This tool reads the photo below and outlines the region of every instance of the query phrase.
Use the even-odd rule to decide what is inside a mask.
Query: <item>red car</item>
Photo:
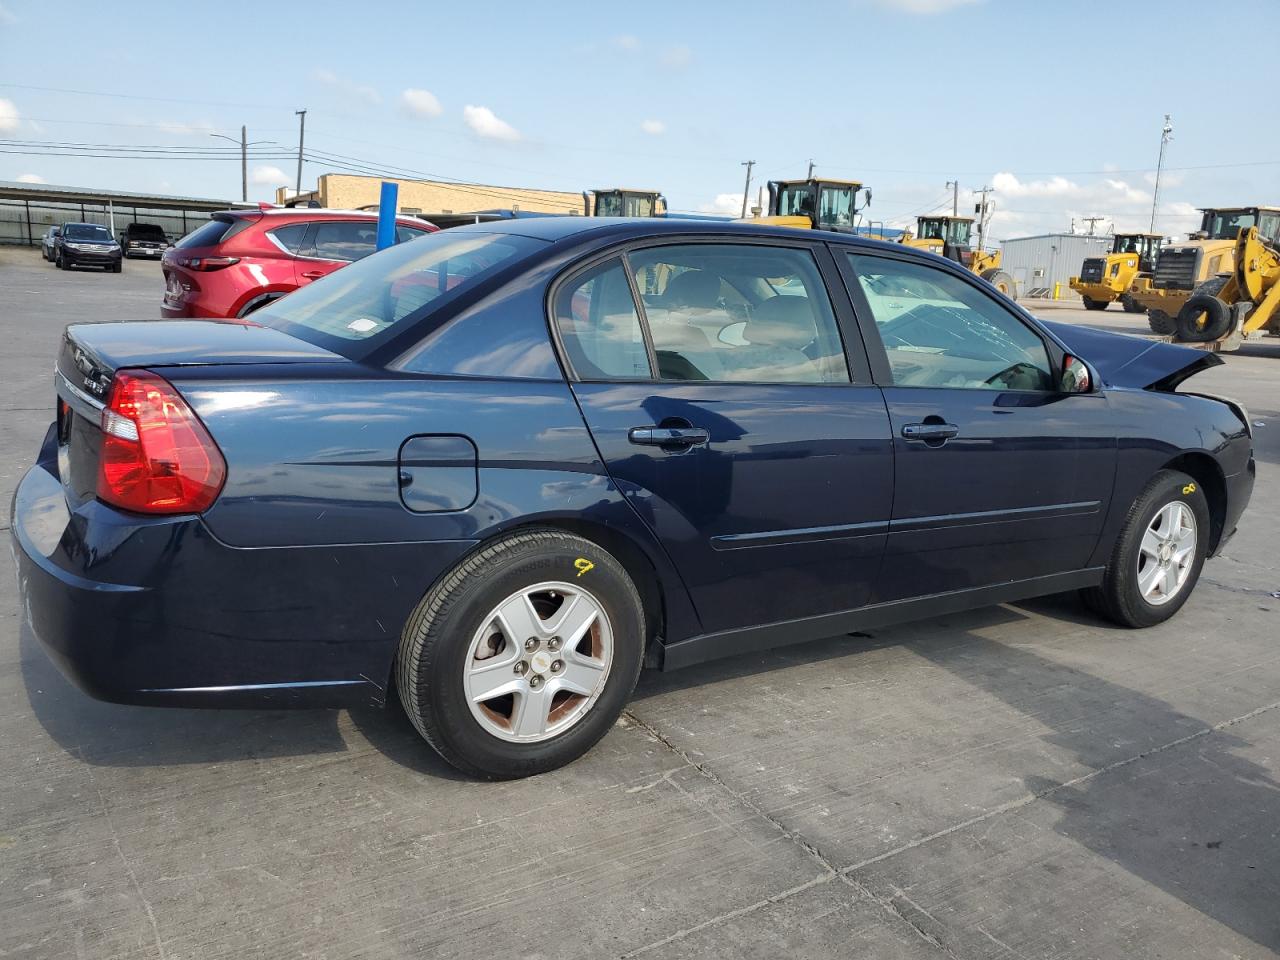
[[[164,318],[241,318],[264,305],[375,251],[377,213],[322,209],[268,208],[219,212],[168,250],[161,259],[166,286],[161,310]],[[395,242],[407,241],[439,229],[426,221],[410,217],[398,217]]]

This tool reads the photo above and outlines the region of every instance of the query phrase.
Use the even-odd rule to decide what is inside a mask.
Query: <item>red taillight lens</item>
[[[98,498],[110,504],[134,512],[161,514],[202,512],[210,507],[220,492],[226,475],[225,460],[207,430],[174,387],[163,378],[144,370],[117,371],[101,422],[103,438],[97,486]]]
[[[208,272],[219,270],[233,265],[239,262],[239,258],[233,257],[193,257],[195,258],[177,260],[180,265],[195,271]]]

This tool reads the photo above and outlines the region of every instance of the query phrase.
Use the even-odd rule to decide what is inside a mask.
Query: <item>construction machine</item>
[[[1166,336],[1173,335],[1177,329],[1176,317],[1198,286],[1221,275],[1233,273],[1237,242],[1241,231],[1256,228],[1261,239],[1273,244],[1280,240],[1280,207],[1251,206],[1226,208],[1204,208],[1201,226],[1185,243],[1167,245],[1160,250],[1149,281],[1140,274],[1130,285],[1129,296],[1132,302],[1146,310],[1152,332]]]
[[[1252,226],[1239,231],[1233,250],[1233,265],[1230,273],[1212,278],[1198,285],[1180,309],[1176,319],[1175,342],[1183,342],[1217,351],[1237,349],[1246,339],[1268,332],[1280,336],[1280,242],[1263,236],[1259,227]]]
[[[904,233],[899,241],[909,246],[940,255],[959,263],[991,284],[1011,299],[1016,299],[1016,286],[1011,276],[1001,269],[1001,254],[999,250],[987,252],[981,248],[975,251],[971,244],[973,218],[941,215],[925,215],[917,218],[917,229],[914,235],[909,232]]]
[[[1110,251],[1105,257],[1084,258],[1079,275],[1069,278],[1069,286],[1081,296],[1085,308],[1091,310],[1105,310],[1112,301],[1119,300],[1126,312],[1142,312],[1143,308],[1132,299],[1129,292],[1140,274],[1150,277],[1163,239],[1162,235],[1151,233],[1116,233]]]
[[[769,197],[767,214],[744,222],[853,233],[859,215],[871,202],[871,190],[857,181],[809,178],[801,180],[769,181],[767,185]],[[858,194],[863,194],[863,204],[858,206]]]
[[[658,191],[617,188],[609,188],[583,192],[584,215],[599,217],[661,217],[667,214],[666,198]]]

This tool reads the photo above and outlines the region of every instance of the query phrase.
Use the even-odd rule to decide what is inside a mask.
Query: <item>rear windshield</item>
[[[546,242],[519,236],[454,230],[431,234],[407,243],[402,243],[351,264],[253,313],[252,320],[356,359],[391,337],[395,330],[417,322],[483,280],[516,263],[544,246]]]
[[[81,240],[105,242],[112,239],[110,232],[104,226],[88,224],[69,224],[64,227],[63,235],[70,240]]]
[[[223,220],[213,219],[185,236],[174,245],[178,248],[183,248],[213,246],[219,243],[232,225],[231,220]]]

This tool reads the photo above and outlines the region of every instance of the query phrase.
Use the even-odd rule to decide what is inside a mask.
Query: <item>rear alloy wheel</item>
[[[637,591],[622,565],[599,545],[562,531],[537,530],[505,537],[471,554],[426,594],[404,629],[395,674],[399,696],[414,726],[447,761],[466,773],[494,780],[542,773],[571,762],[589,750],[615,723],[638,679],[646,633],[644,613]]]
[[[1097,612],[1126,627],[1150,627],[1172,617],[1191,594],[1207,554],[1210,522],[1207,500],[1197,481],[1181,471],[1163,470],[1154,476],[1132,506],[1115,547],[1102,584],[1084,593],[1087,601]]]

